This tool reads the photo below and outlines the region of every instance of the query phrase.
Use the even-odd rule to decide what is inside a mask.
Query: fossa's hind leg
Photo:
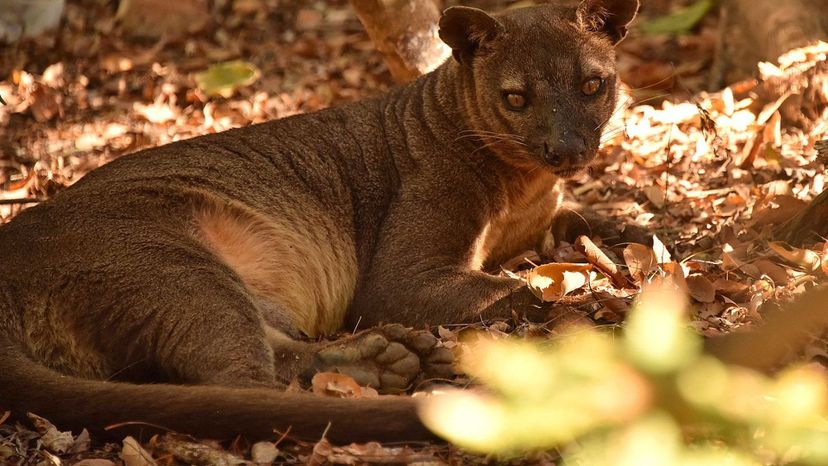
[[[105,294],[119,289],[121,312],[104,313],[101,319],[101,340],[105,342],[104,352],[125,354],[128,360],[144,362],[164,379],[175,383],[204,384],[230,386],[264,386],[277,387],[272,350],[266,339],[264,325],[259,312],[245,289],[220,264],[202,260],[182,264],[159,262],[148,268],[145,264],[124,265],[124,269],[133,271],[130,275],[111,279],[114,283],[104,284]]]

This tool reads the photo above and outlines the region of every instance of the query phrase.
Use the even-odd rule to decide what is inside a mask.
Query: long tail
[[[435,439],[419,421],[414,400],[405,397],[370,400],[352,400],[328,398],[263,389],[241,389],[207,386],[145,385],[91,380],[62,375],[34,361],[6,336],[0,334],[0,412],[10,410],[18,416],[30,412],[46,418],[62,428],[77,430],[84,428],[100,434],[109,426],[121,424],[132,426],[116,430],[119,435],[147,431],[151,425],[208,438],[228,439],[240,434],[252,439],[274,438],[276,432],[290,431],[292,436],[318,440],[328,427],[327,437],[335,442],[376,441],[410,441]]]

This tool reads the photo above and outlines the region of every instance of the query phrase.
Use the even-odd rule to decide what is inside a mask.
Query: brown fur
[[[0,231],[0,408],[37,412],[62,426],[98,428],[121,421],[144,421],[202,435],[225,437],[240,433],[263,438],[291,426],[294,434],[315,437],[331,422],[330,438],[341,440],[428,438],[409,399],[365,401],[335,400],[284,394],[275,390],[285,378],[311,370],[317,347],[287,337],[329,335],[345,325],[366,327],[389,321],[415,326],[503,317],[535,311],[538,304],[520,281],[484,273],[512,255],[543,242],[560,201],[557,179],[587,166],[596,153],[601,130],[615,106],[614,44],[637,8],[637,0],[589,0],[579,7],[545,6],[515,10],[495,17],[467,8],[449,8],[440,22],[441,35],[454,49],[456,59],[414,82],[377,99],[179,142],[124,157],[97,170],[51,200],[22,213]],[[519,110],[504,108],[504,92],[524,92],[530,104]],[[606,84],[594,97],[581,94],[581,82],[595,76]],[[583,18],[600,11],[604,30]],[[405,366],[420,361],[409,354]]]

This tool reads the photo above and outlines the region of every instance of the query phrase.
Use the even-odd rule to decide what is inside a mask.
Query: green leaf
[[[689,33],[708,13],[712,9],[716,2],[715,0],[697,0],[696,2],[683,8],[677,10],[669,15],[656,18],[643,22],[639,26],[641,31],[648,35],[667,34],[681,35]]]
[[[215,64],[211,66],[206,70],[195,75],[195,79],[198,86],[207,96],[219,95],[226,98],[230,97],[238,88],[249,85],[256,81],[260,75],[259,69],[254,65],[250,63],[242,61],[232,61]]]

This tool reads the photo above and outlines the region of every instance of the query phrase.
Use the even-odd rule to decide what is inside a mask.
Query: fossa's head
[[[568,176],[587,166],[596,156],[602,130],[615,109],[617,81],[614,46],[626,35],[628,24],[633,20],[639,5],[638,0],[586,0],[572,6],[546,5],[510,10],[493,16],[475,8],[455,7],[447,9],[440,20],[440,36],[451,48],[462,74],[463,110],[468,117],[469,131],[501,157],[516,165],[527,167],[543,167],[562,176]]]

